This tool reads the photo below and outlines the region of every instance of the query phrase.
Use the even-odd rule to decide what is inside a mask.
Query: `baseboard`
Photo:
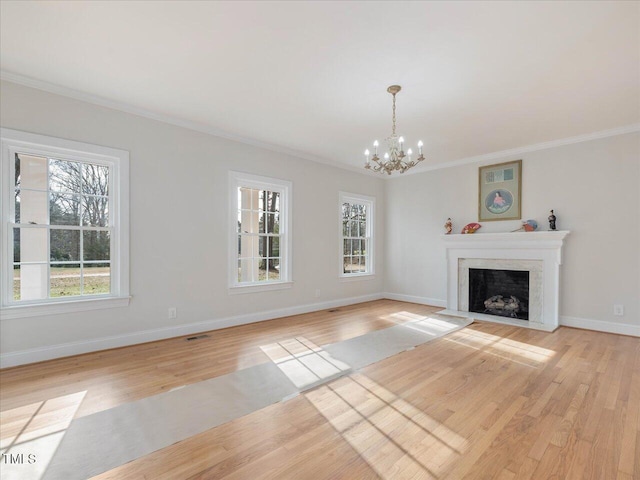
[[[97,351],[160,340],[257,322],[355,304],[385,298],[383,294],[378,293],[366,295],[273,310],[223,318],[194,323],[161,328],[76,342],[67,343],[7,353],[0,355],[0,368],[5,368]]]
[[[383,295],[384,298],[388,299],[408,302],[433,306],[441,307],[446,308],[446,300],[443,300],[425,297],[415,296],[385,292]]]
[[[560,325],[565,326],[611,333],[634,336],[640,337],[640,326],[598,320],[588,319],[566,316],[560,316]]]

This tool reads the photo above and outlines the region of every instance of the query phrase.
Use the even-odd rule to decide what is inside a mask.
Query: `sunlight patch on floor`
[[[512,361],[525,365],[536,367],[546,363],[554,356],[556,352],[552,350],[502,337],[471,329],[465,329],[443,339],[494,355]]]
[[[407,322],[413,321],[424,320],[430,317],[423,315],[415,314],[405,311],[402,311],[393,313],[380,317],[380,318],[384,320],[388,320],[398,324],[403,324]]]
[[[87,392],[83,391],[4,411],[0,413],[0,421],[2,436],[0,451],[2,458],[0,465],[0,477],[4,480],[22,480],[27,478],[31,480],[38,480],[42,477],[83,400]]]
[[[449,332],[453,329],[460,327],[460,324],[446,321],[438,318],[430,317],[425,317],[422,319],[402,324],[404,327],[424,333],[433,336],[439,336],[443,333]]]
[[[304,337],[297,337],[259,347],[294,384],[298,388],[303,389],[312,385],[341,375],[351,369],[349,365],[334,358],[327,352]]]
[[[382,479],[419,478],[440,478],[464,452],[468,445],[465,439],[428,415],[364,375],[357,373],[328,384],[304,394],[315,407],[374,470]]]

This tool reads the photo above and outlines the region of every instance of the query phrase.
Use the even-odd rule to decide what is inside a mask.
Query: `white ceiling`
[[[423,139],[428,160],[425,167],[524,146],[640,123],[640,2],[499,2],[195,2],[1,1],[0,65],[4,74],[25,76],[197,125],[201,129],[291,149],[308,157],[360,168],[364,151],[374,139],[383,140],[391,130],[391,96],[385,91],[388,85],[399,84],[404,88],[397,98],[398,130],[411,144]]]

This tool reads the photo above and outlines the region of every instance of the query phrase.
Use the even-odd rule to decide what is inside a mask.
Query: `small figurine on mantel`
[[[451,218],[448,218],[444,226],[446,230],[446,234],[451,234],[452,230],[452,222]]]
[[[556,217],[554,214],[554,209],[550,210],[550,214],[548,218],[549,222],[549,226],[550,230],[555,231],[556,229]]]

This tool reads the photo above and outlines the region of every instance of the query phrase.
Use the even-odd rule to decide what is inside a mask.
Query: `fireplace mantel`
[[[555,330],[559,324],[560,268],[562,261],[562,248],[569,231],[541,231],[535,232],[486,233],[447,235],[443,236],[447,254],[447,310],[441,313],[449,313],[482,320],[487,320],[549,331]],[[464,277],[469,260],[489,262],[494,259],[497,263],[512,262],[516,265],[527,265],[527,262],[536,261],[541,264],[541,279],[536,297],[540,303],[537,308],[539,315],[532,321],[527,321],[470,312],[459,289],[469,288]],[[521,266],[516,269],[526,268]]]

